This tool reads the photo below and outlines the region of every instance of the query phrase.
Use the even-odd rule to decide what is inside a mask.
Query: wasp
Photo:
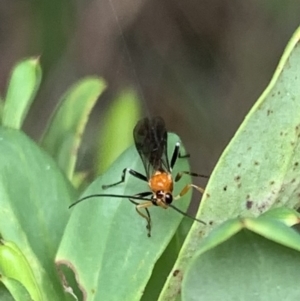
[[[180,199],[184,195],[192,188],[196,189],[203,194],[205,190],[193,184],[186,184],[177,196],[173,196],[174,183],[179,181],[184,174],[192,176],[208,178],[208,176],[185,171],[179,172],[173,179],[172,172],[178,158],[186,158],[190,155],[181,155],[180,150],[180,142],[176,142],[170,161],[168,158],[168,144],[167,138],[168,134],[166,128],[164,120],[160,117],[144,118],[137,123],[133,131],[133,136],[136,149],[144,166],[145,175],[130,168],[125,168],[122,173],[120,181],[107,185],[103,185],[101,189],[105,190],[117,185],[124,183],[128,174],[140,180],[148,183],[149,191],[138,193],[134,195],[95,194],[84,197],[69,206],[70,208],[84,200],[95,197],[105,197],[126,198],[135,205],[136,210],[139,215],[146,219],[149,238],[151,235],[151,216],[148,208],[152,206],[158,206],[165,209],[170,207],[185,216],[204,224],[206,223],[199,219],[193,218],[173,205],[173,201]],[[145,209],[145,213],[141,210]]]

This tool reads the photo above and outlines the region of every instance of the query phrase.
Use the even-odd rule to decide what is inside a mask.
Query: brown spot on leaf
[[[247,200],[246,203],[246,207],[248,210],[252,208],[253,204],[253,201]]]
[[[173,276],[176,277],[180,272],[181,271],[177,269],[173,271]]]
[[[238,181],[242,178],[240,176],[236,176],[234,179],[236,181]]]
[[[209,199],[210,195],[209,192],[208,194],[207,192],[206,195]]]
[[[81,282],[79,281],[78,272],[77,270],[71,261],[62,259],[64,260],[59,260],[55,261],[56,268],[60,279],[61,283],[65,290],[68,290],[70,287],[64,274],[63,269],[67,268],[71,270],[74,274],[78,287],[82,294],[81,298],[79,299],[84,301],[87,300],[87,293]]]
[[[274,183],[276,182],[272,181],[271,180],[270,185],[274,185]]]
[[[227,186],[224,186],[223,189],[225,191],[227,191]]]
[[[260,164],[258,163],[260,162],[256,161],[255,160],[254,165],[258,166]]]
[[[237,166],[240,167],[241,167],[241,163],[238,163]]]
[[[265,211],[266,207],[266,203],[262,203],[258,208],[258,210],[262,213]]]

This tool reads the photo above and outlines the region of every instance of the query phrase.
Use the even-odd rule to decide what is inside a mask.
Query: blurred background
[[[232,137],[248,111],[269,82],[286,44],[300,23],[300,0],[229,1],[225,0],[188,0],[182,1],[168,0],[0,0],[0,92],[4,95],[12,66],[20,59],[30,56],[40,56],[43,72],[43,83],[25,125],[25,130],[34,140],[39,138],[61,95],[77,80],[88,75],[100,75],[107,81],[108,88],[94,110],[86,133],[79,166],[93,166],[96,149],[95,137],[99,137],[105,116],[117,97],[129,89],[137,96],[140,116],[160,115],[165,119],[168,129],[179,134],[192,157],[191,162],[193,171],[210,174],[218,158]],[[115,129],[110,139],[117,139],[118,135]]]

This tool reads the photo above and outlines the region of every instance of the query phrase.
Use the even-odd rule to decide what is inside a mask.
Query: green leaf
[[[288,247],[292,248],[300,252],[300,237],[299,233],[282,223],[266,216],[262,216],[256,219],[245,219],[244,222],[246,228],[269,239]]]
[[[136,124],[140,117],[140,108],[139,101],[135,92],[131,90],[127,90],[122,92],[117,99],[115,99],[105,116],[103,124],[99,132],[99,148],[97,162],[98,173],[101,174],[106,171],[109,166],[116,160],[119,155],[133,143],[133,137],[132,130]]]
[[[272,208],[283,206],[292,208],[299,205],[300,183],[299,171],[300,165],[300,150],[299,146],[300,128],[300,78],[299,74],[300,62],[300,44],[298,40],[300,36],[300,28],[290,42],[285,51],[273,77],[269,85],[249,113],[232,140],[222,155],[211,177],[201,204],[201,217],[210,221],[215,225],[221,223],[225,220],[239,216],[257,216]]]
[[[42,299],[35,299],[31,298],[28,292],[21,283],[14,279],[5,277],[6,276],[1,275],[1,280],[6,287],[9,291],[13,297],[13,298],[7,300],[24,301],[40,300]],[[0,293],[0,300],[3,301],[7,299],[3,299],[5,298],[9,298],[8,296],[6,297],[2,296],[1,291]]]
[[[292,226],[298,224],[300,221],[300,213],[293,209],[292,209],[285,207],[278,207],[280,208],[275,208],[266,212],[265,213],[261,215],[261,217],[265,217],[272,218],[283,223],[288,226]]]
[[[0,282],[0,300],[3,301],[16,301],[16,298],[13,298],[11,294],[8,289],[4,286],[4,284]],[[25,299],[26,297],[26,293],[24,293]],[[5,278],[4,281],[6,280]],[[28,296],[28,291],[27,294]]]
[[[75,193],[70,185],[62,175],[51,158],[39,149],[28,137],[16,130],[7,128],[0,128],[0,208],[0,233],[4,240],[14,243],[21,253],[11,259],[11,273],[10,278],[22,277],[30,274],[21,256],[23,256],[30,265],[34,279],[31,283],[36,282],[40,292],[35,291],[35,296],[41,295],[41,300],[64,300],[68,298],[63,291],[57,273],[54,262],[55,255],[70,213],[68,207],[71,199],[75,198]],[[37,288],[24,282],[25,289],[32,294],[32,288]]]
[[[182,300],[185,301],[211,301],[220,300],[224,301],[231,300],[270,300],[274,301],[289,300],[293,301],[299,298],[298,280],[300,276],[300,269],[299,271],[300,259],[299,252],[275,243],[259,236],[247,230],[243,230],[230,239],[214,248],[195,257],[195,258],[186,272],[182,285]]]
[[[39,87],[41,81],[42,73],[39,62],[39,58],[30,58],[22,61],[16,65],[12,72],[6,96],[3,110],[2,123],[5,126],[17,129],[20,129],[22,125],[33,100]]]
[[[57,162],[60,167],[66,174],[69,179],[72,180],[74,172],[78,151],[89,115],[97,100],[106,87],[104,81],[98,78],[91,77],[82,80],[69,89],[60,101],[60,104],[51,121],[46,132],[43,137],[41,143],[44,148],[50,153]]]
[[[299,74],[300,64],[300,29],[298,29],[289,43],[281,59],[274,75],[269,85],[248,114],[243,123],[223,153],[210,178],[198,212],[197,217],[205,221],[209,226],[205,227],[196,223],[192,227],[179,256],[178,260],[173,269],[184,271],[192,254],[196,251],[203,237],[215,227],[225,221],[238,216],[243,217],[257,216],[272,208],[286,206],[290,208],[298,207],[300,202],[300,179],[299,175],[300,161],[300,145],[299,141],[300,133],[300,78]],[[164,300],[172,296],[181,283],[181,279],[170,274],[159,300]]]
[[[152,238],[147,237],[146,221],[136,213],[134,205],[125,199],[99,197],[87,200],[75,206],[69,221],[56,257],[57,264],[65,264],[73,268],[80,287],[84,293],[86,300],[101,300],[110,301],[114,300],[131,301],[140,300],[144,289],[151,275],[154,265],[172,238],[183,216],[170,208],[166,210],[154,206],[149,208],[152,219]],[[110,193],[124,195],[131,195],[149,190],[147,183],[128,175],[125,183],[105,190],[101,189],[102,185],[113,183],[119,180],[123,169],[129,167],[144,174],[142,163],[133,145],[120,156],[104,175],[100,177],[84,192],[83,196],[102,193]],[[187,209],[190,198],[190,193],[174,204],[183,211]],[[181,170],[188,170],[188,163],[186,159],[179,159],[174,169],[174,174]],[[174,134],[169,134],[169,156],[173,150],[174,144],[180,139]],[[175,195],[190,181],[189,177],[184,177],[175,187]]]
[[[233,219],[226,222],[222,224],[222,226],[216,228],[211,232],[209,236],[205,237],[201,242],[201,246],[198,247],[198,252],[204,252],[215,247],[223,242],[227,240],[243,228],[242,222],[238,219]],[[160,295],[161,300],[169,300],[166,298],[173,298],[178,295],[181,290],[181,281],[183,277],[185,270],[173,267],[172,272],[168,277],[167,282],[174,279],[178,286],[174,285],[172,291],[165,285]],[[182,256],[177,259],[176,265],[179,267],[183,266],[187,266],[192,259],[196,253],[189,253]],[[189,234],[186,239],[189,240]],[[165,297],[165,294],[168,294],[168,297]],[[177,299],[180,300],[180,298]]]
[[[20,282],[24,287],[21,286],[21,296],[25,286],[31,296],[33,300],[41,300],[41,294],[33,274],[33,272],[29,264],[24,255],[21,251],[14,243],[10,242],[1,241],[0,246],[0,262],[1,280],[5,283],[2,277],[7,277],[7,283],[12,284],[9,289],[14,296],[13,291],[15,289],[15,285],[17,285],[16,289],[18,296],[20,289]],[[16,281],[11,282],[12,279],[15,279]]]

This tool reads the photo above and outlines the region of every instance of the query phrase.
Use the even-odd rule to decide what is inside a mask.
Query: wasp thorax
[[[151,190],[156,193],[156,192],[160,191],[171,192],[173,191],[173,182],[171,174],[166,172],[157,171],[149,180],[149,183],[148,181]]]

